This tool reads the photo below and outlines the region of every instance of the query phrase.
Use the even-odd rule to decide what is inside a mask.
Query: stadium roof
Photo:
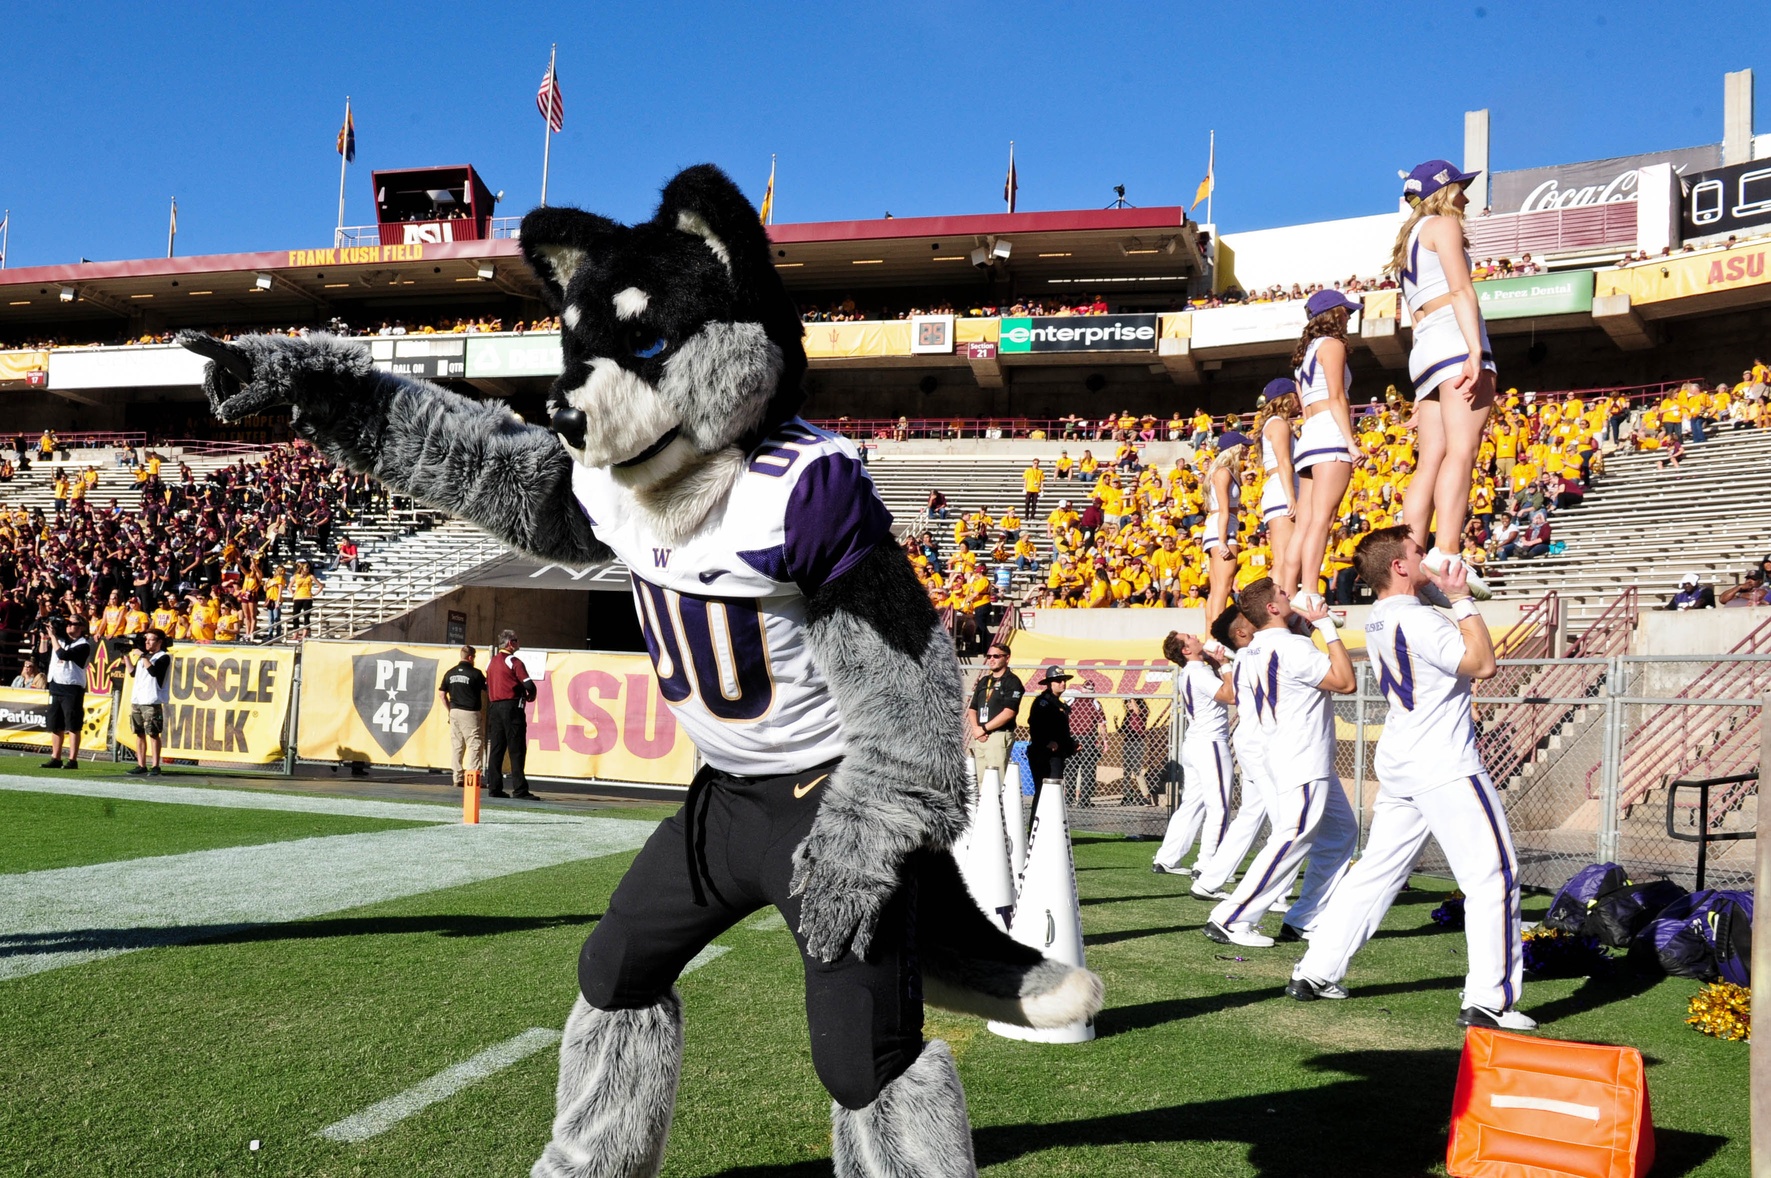
[[[42,323],[57,331],[75,321],[151,320],[160,329],[188,325],[306,320],[345,302],[358,309],[379,308],[391,317],[400,303],[489,294],[488,286],[522,299],[540,296],[510,237],[475,241],[304,248],[259,252],[75,263],[0,271],[0,323]],[[886,287],[984,290],[992,279],[1012,275],[1018,295],[1052,297],[1184,287],[1203,267],[1195,226],[1178,206],[869,220],[770,226],[777,265],[790,289],[859,292]],[[1009,251],[988,274],[971,264],[974,249]]]

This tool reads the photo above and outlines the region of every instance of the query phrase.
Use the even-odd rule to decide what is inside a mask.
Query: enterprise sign
[[[1154,314],[1125,314],[1121,315],[1005,318],[1001,320],[1000,349],[1001,354],[1069,352],[1155,351],[1158,332],[1158,316]]]

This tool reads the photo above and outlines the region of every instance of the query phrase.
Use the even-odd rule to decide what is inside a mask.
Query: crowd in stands
[[[1681,254],[1686,254],[1715,249],[1732,249],[1737,243],[1737,235],[1729,234],[1724,242],[1708,244],[1702,247],[1690,242],[1685,242],[1676,250],[1670,246],[1662,247],[1658,254],[1650,255],[1648,251],[1642,250],[1631,253],[1627,252],[1615,263],[1617,268],[1625,268],[1635,264],[1651,262]]]
[[[981,608],[1012,604],[1054,609],[1204,605],[1208,564],[1199,544],[1206,520],[1204,474],[1225,431],[1251,432],[1254,420],[1234,415],[1218,420],[1200,410],[1191,417],[1121,414],[1096,421],[1072,419],[1062,438],[1099,441],[1101,446],[1065,447],[1049,470],[1036,461],[1026,471],[1024,504],[963,509],[935,490],[927,501],[927,528],[904,538],[905,548],[937,607],[953,610],[957,634],[975,630]],[[1463,555],[1478,570],[1497,562],[1538,559],[1563,550],[1554,530],[1562,514],[1578,508],[1603,471],[1608,450],[1675,451],[1699,443],[1720,428],[1771,428],[1771,368],[1757,362],[1738,384],[1706,391],[1694,382],[1650,402],[1632,402],[1621,395],[1541,397],[1511,388],[1500,396],[1479,451]],[[1400,522],[1402,501],[1416,465],[1411,407],[1392,386],[1383,402],[1374,398],[1355,410],[1358,458],[1331,535],[1321,590],[1332,604],[1353,604],[1359,592],[1351,558],[1360,535]],[[1263,473],[1258,448],[1251,446],[1240,472],[1242,513],[1236,589],[1269,573],[1274,563],[1259,510]],[[1160,437],[1192,444],[1166,469],[1143,461],[1143,445]],[[1770,570],[1732,591],[1743,604],[1764,601]],[[1038,539],[1049,541],[1051,557],[1045,557]]]
[[[209,333],[223,339],[231,339],[240,334],[278,334],[302,338],[320,332],[354,337],[502,333],[556,333],[561,329],[558,317],[540,317],[529,320],[513,320],[509,328],[498,316],[458,317],[444,316],[431,321],[382,320],[370,325],[353,325],[338,317],[323,324],[284,326],[219,327],[208,329]],[[0,350],[40,350],[73,347],[137,346],[174,343],[177,332],[160,331],[96,341],[88,337],[73,339],[64,336],[46,337],[34,336],[0,340]]]
[[[944,300],[925,306],[912,306],[896,309],[859,307],[851,297],[824,306],[812,305],[800,307],[802,321],[812,323],[897,320],[926,315],[952,315],[969,318],[1089,316],[1110,314],[1110,308],[1104,296],[1095,295],[1085,302],[1071,303],[1056,299],[1022,300],[1006,304],[986,304],[959,306]],[[1180,309],[1178,301],[1172,309]]]
[[[388,494],[379,482],[333,465],[300,441],[217,469],[199,482],[189,467],[149,451],[132,467],[102,471],[98,466],[57,466],[52,486],[53,513],[0,503],[0,681],[8,681],[24,656],[46,663],[50,618],[86,617],[94,639],[124,637],[155,627],[175,639],[206,643],[273,638],[301,631],[323,586],[320,573],[335,567],[358,567],[361,552],[346,530],[351,521],[388,510]]]

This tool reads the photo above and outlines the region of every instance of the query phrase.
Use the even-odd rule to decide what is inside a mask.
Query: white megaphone
[[[970,822],[961,842],[957,859],[962,878],[979,908],[1002,928],[1007,930],[1014,903],[1014,884],[1003,817],[998,770],[988,769],[978,784]],[[973,763],[968,759],[968,778],[975,772]]]
[[[1041,784],[1031,830],[1025,868],[1021,874],[1012,918],[1008,930],[1011,937],[1053,959],[1078,968],[1085,967],[1079,902],[1061,780],[1049,779]],[[1028,1041],[1054,1043],[1090,1042],[1096,1035],[1091,1018],[1048,1030],[1031,1028],[991,1021],[988,1029],[1001,1036]]]
[[[1011,761],[1007,769],[1001,792],[1001,800],[1005,825],[1007,829],[1012,875],[1017,878],[1025,867],[1027,851],[1027,835],[1023,804],[1023,793],[1019,766]]]

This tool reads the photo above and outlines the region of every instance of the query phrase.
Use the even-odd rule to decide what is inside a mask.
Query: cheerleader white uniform
[[[1261,513],[1264,522],[1286,513],[1288,507],[1287,500],[1279,472],[1279,459],[1263,428],[1262,435],[1262,463],[1265,474],[1261,497]],[[1295,468],[1293,474],[1293,500],[1295,501],[1298,489]],[[1288,433],[1285,443],[1289,449],[1295,449]]]
[[[1240,526],[1239,518],[1241,491],[1239,481],[1232,475],[1230,482],[1230,501],[1228,515],[1228,536],[1218,535],[1218,517],[1220,506],[1215,485],[1208,476],[1207,515],[1201,548],[1208,555],[1221,544],[1226,545],[1236,539]]]
[[[1344,437],[1332,413],[1322,412],[1306,418],[1294,448],[1294,468],[1301,473],[1316,464],[1327,462],[1352,463],[1353,449],[1350,439]],[[1310,341],[1302,363],[1296,370],[1295,375],[1300,404],[1305,408],[1328,400],[1330,393],[1325,369],[1318,357],[1319,348],[1327,337],[1319,337]],[[1343,390],[1350,397],[1352,378],[1350,365],[1343,364]]]
[[[1419,308],[1450,291],[1449,282],[1439,254],[1431,249],[1423,249],[1419,241],[1422,229],[1432,217],[1422,219],[1411,232],[1406,250],[1407,262],[1401,274],[1403,296],[1414,319],[1409,368],[1415,399],[1434,393],[1441,382],[1456,376],[1470,355],[1452,305],[1444,306],[1423,317]],[[1491,372],[1498,372],[1484,321],[1477,312],[1481,344],[1481,367]],[[1470,270],[1467,252],[1459,254],[1466,273]]]

